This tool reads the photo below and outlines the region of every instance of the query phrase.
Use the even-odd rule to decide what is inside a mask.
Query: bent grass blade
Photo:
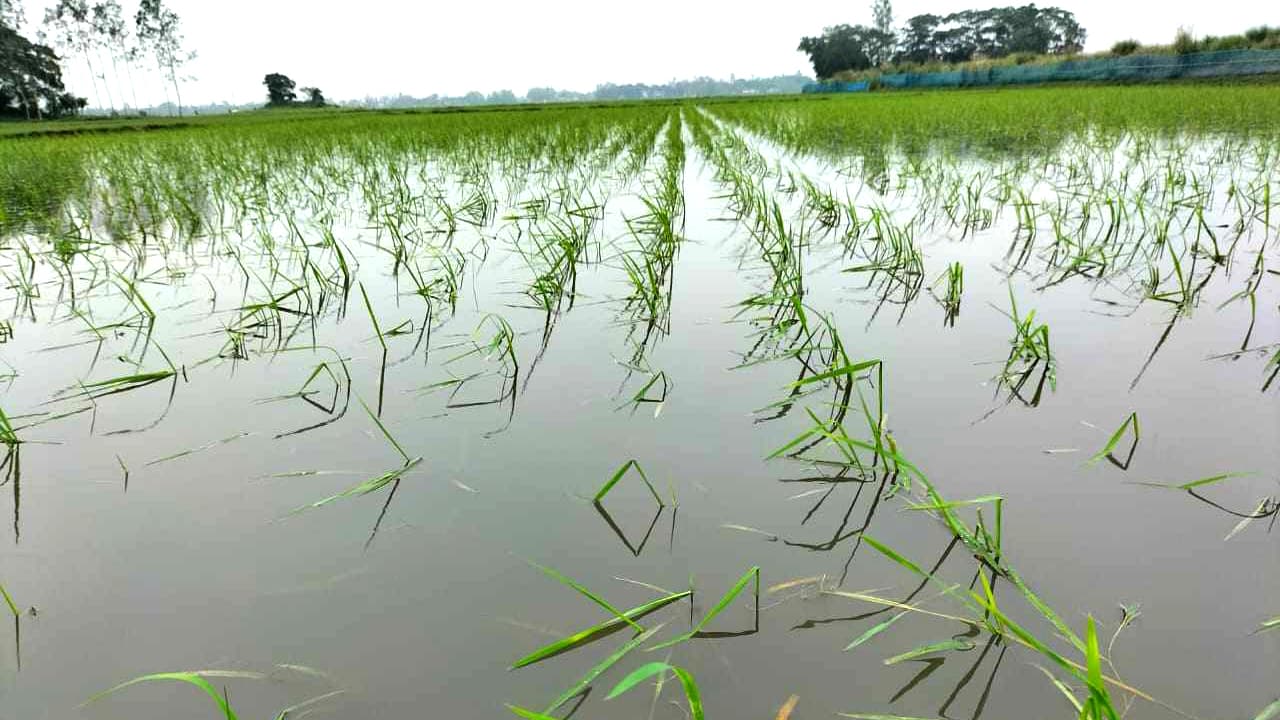
[[[692,675],[684,669],[661,662],[654,662],[643,666],[634,671],[617,684],[605,699],[610,700],[616,698],[650,677],[671,672],[679,679],[689,704],[689,710],[692,720],[704,720],[705,716],[698,687]]]
[[[653,496],[659,507],[665,507],[664,503],[649,479],[643,469],[635,459],[630,459],[619,468],[597,492],[593,499],[594,503],[600,503],[624,477],[629,469],[634,468]]]
[[[631,626],[639,632],[644,633],[645,629],[605,600],[579,583],[551,568],[530,562],[533,566],[554,579],[576,591],[612,614],[618,619]]]
[[[1127,430],[1132,430],[1133,436],[1133,442],[1128,456],[1130,461],[1141,439],[1140,426],[1137,411],[1131,413],[1127,419],[1109,439],[1104,447],[1087,462],[1091,466],[1111,455],[1125,434]],[[1127,467],[1128,462],[1124,463]]]
[[[621,618],[615,618],[570,635],[549,645],[543,647],[516,661],[510,669],[518,669],[574,649],[627,625]],[[693,591],[684,591],[663,597],[622,613],[629,621],[634,621],[673,603],[691,596]]]
[[[755,602],[756,621],[758,626],[759,612],[760,568],[756,566],[749,569],[738,581],[715,605],[690,632],[647,649],[647,653],[670,647],[687,641],[697,636],[717,616],[722,612],[741,594],[748,584],[754,579],[756,604]]]
[[[635,649],[650,639],[665,626],[661,624],[642,633],[629,641],[593,668],[576,683],[558,697],[542,713],[549,715],[574,698],[584,693],[597,678]]]

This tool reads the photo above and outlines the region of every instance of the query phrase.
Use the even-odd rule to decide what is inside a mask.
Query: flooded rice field
[[[1280,508],[1280,102],[1267,88],[1091,88],[439,114],[348,114],[214,121],[166,131],[0,139],[0,450],[4,455],[0,494],[0,718],[326,717],[795,718],[1271,717],[1280,688],[1280,538],[1271,530]]]

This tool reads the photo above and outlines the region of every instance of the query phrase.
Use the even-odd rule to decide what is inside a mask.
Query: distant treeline
[[[486,94],[474,91],[460,96],[447,96],[435,94],[424,97],[401,95],[390,97],[368,97],[362,100],[341,103],[342,105],[377,108],[393,108],[482,105],[646,99],[661,99],[731,95],[780,94],[797,93],[813,79],[801,74],[760,78],[720,80],[706,77],[677,81],[659,85],[643,84],[603,84],[588,92],[578,92],[547,87],[532,88],[522,97],[509,90],[503,90]]]

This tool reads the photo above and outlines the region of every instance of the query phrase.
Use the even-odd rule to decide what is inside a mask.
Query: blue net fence
[[[806,85],[802,88],[802,92],[806,94],[821,93],[839,93],[864,92],[870,89],[870,81],[848,82],[828,81],[819,83],[811,83]]]
[[[1235,50],[1186,54],[1152,55],[1072,60],[1047,65],[1032,64],[930,73],[902,73],[882,76],[879,80],[881,86],[894,89],[923,88],[944,88],[1033,84],[1070,81],[1103,82],[1111,81],[1132,82],[1157,81],[1184,78],[1205,78],[1256,75],[1280,72],[1280,50]],[[850,92],[865,91],[867,83],[823,83],[807,86],[804,92]],[[861,86],[848,90],[843,86]]]

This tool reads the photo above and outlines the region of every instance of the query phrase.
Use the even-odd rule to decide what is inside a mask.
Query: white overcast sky
[[[535,85],[585,91],[603,82],[663,82],[706,75],[718,78],[760,76],[812,71],[803,55],[795,50],[799,38],[836,23],[870,23],[870,1],[793,0],[769,3],[738,0],[650,0],[638,3],[583,0],[464,0],[456,3],[431,0],[166,0],[181,17],[188,47],[200,55],[186,70],[196,78],[183,87],[184,101],[199,103],[222,101],[248,103],[263,97],[262,78],[268,72],[282,72],[302,85],[318,85],[330,99],[341,100],[404,93],[417,96],[511,89],[520,95]],[[1139,0],[1062,0],[1055,4],[1075,13],[1088,32],[1088,50],[1104,50],[1117,40],[1132,37],[1144,42],[1169,42],[1180,25],[1198,34],[1231,34],[1259,24],[1280,25],[1280,3],[1273,0],[1217,0],[1206,2]],[[894,0],[895,25],[913,15],[1012,4],[1018,0]],[[92,98],[83,62],[72,61],[67,83],[78,93]],[[143,105],[163,99],[154,82],[139,80],[139,99]],[[28,19],[35,25],[53,0],[25,0]],[[131,17],[138,0],[120,0]]]

